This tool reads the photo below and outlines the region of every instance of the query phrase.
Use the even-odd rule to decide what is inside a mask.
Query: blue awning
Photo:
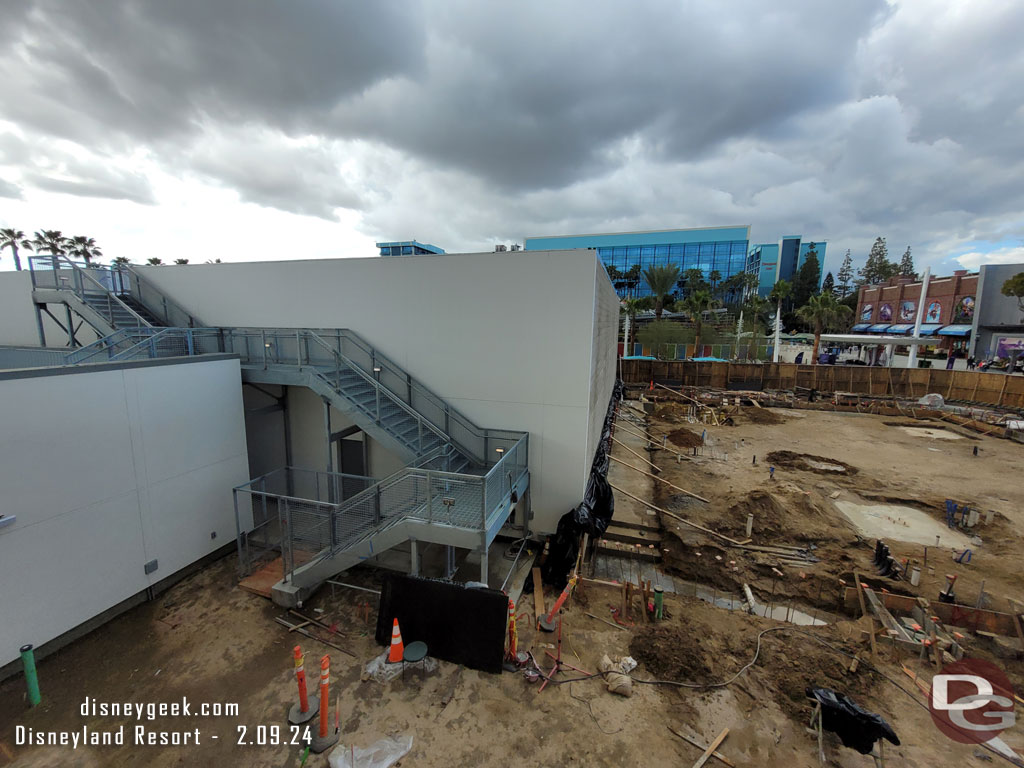
[[[970,336],[972,329],[972,325],[959,324],[957,325],[951,325],[941,328],[938,332],[939,335],[948,336]]]
[[[943,326],[940,324],[922,324],[920,330],[920,336],[934,335]]]
[[[871,323],[858,323],[851,328],[852,332],[861,332],[865,331],[870,327]]]
[[[907,324],[899,324],[893,325],[889,327],[887,333],[892,334],[906,334],[914,328],[914,323],[909,323]]]
[[[879,324],[875,324],[870,326],[866,331],[873,333],[880,333],[884,331],[890,327],[890,323],[881,323]]]

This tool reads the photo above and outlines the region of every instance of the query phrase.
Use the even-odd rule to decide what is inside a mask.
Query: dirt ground
[[[361,679],[363,664],[382,651],[362,617],[365,592],[323,589],[303,611],[339,628],[335,642],[354,653],[353,657],[289,632],[272,620],[283,611],[236,586],[234,558],[225,558],[39,663],[43,705],[28,710],[20,677],[0,683],[0,766],[298,766],[299,745],[238,745],[240,725],[252,739],[258,726],[282,726],[282,739],[290,738],[284,713],[296,698],[291,646],[303,645],[311,690],[320,654],[332,655],[331,730],[339,696],[341,743],[364,747],[387,735],[413,734],[415,742],[403,766],[693,764],[702,753],[676,733],[708,745],[725,727],[729,734],[718,750],[736,765],[799,768],[819,765],[813,738],[804,731],[810,712],[804,689],[829,685],[890,722],[903,744],[887,749],[888,764],[915,767],[981,765],[972,748],[949,741],[934,728],[921,693],[899,667],[900,661],[929,679],[934,670],[881,645],[876,674],[864,663],[850,673],[851,655],[871,660],[862,633],[868,622],[843,612],[841,579],[852,585],[855,570],[870,583],[934,600],[947,572],[958,573],[957,593],[973,605],[983,578],[993,609],[1006,610],[1006,597],[1024,597],[1019,573],[1024,497],[1019,481],[1024,446],[993,438],[946,440],[922,437],[885,424],[883,417],[774,409],[745,418],[755,408],[743,408],[731,426],[686,425],[685,409],[669,404],[647,418],[633,411],[612,454],[636,466],[648,454],[666,481],[708,499],[706,504],[613,461],[609,480],[635,496],[735,539],[744,539],[747,514],[754,513],[753,544],[811,547],[817,563],[783,565],[767,553],[739,550],[617,492],[616,520],[662,526],[663,568],[739,598],[746,583],[760,601],[842,616],[827,626],[804,627],[715,606],[694,598],[665,595],[665,621],[611,626],[621,599],[617,588],[584,582],[564,612],[563,660],[592,673],[602,655],[634,657],[639,663],[632,698],[611,695],[600,678],[567,682],[581,675],[571,670],[543,692],[520,673],[484,674],[442,662],[433,674],[410,669],[407,678],[383,684]],[[870,565],[875,540],[860,536],[833,501],[898,502],[943,520],[947,496],[997,511],[969,565],[954,564],[947,548],[932,549],[920,589],[878,578]],[[102,747],[16,746],[16,725],[40,730],[109,729],[124,724],[169,731],[201,730],[199,745]],[[169,702],[184,696],[192,702],[238,702],[239,716],[132,719],[80,715],[82,701]],[[986,643],[968,633],[967,654],[992,659],[1024,690],[1024,665],[1015,658],[1014,640]],[[518,602],[520,641],[548,666],[556,638],[534,630],[533,597],[525,594]],[[659,446],[663,436],[682,429],[711,436],[717,451],[697,456],[672,444],[644,453],[644,429]],[[868,766],[872,761],[825,737],[829,765]],[[923,547],[888,541],[895,556],[923,560]],[[1003,734],[1007,744],[1024,751],[1024,734],[1018,725]],[[357,568],[348,579],[373,587],[377,573]],[[305,765],[326,766],[326,755],[313,755]],[[768,455],[775,452],[775,478],[769,480]]]

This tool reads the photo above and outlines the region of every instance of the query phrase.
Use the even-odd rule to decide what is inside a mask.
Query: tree
[[[850,294],[850,288],[853,277],[853,271],[851,254],[849,248],[845,255],[841,266],[837,273],[838,282],[837,291],[839,298],[843,298]]]
[[[654,310],[656,321],[661,319],[664,307],[664,297],[671,291],[679,277],[679,267],[674,265],[648,267],[643,273],[644,279],[651,291],[655,302]]]
[[[119,266],[127,266],[130,264],[130,260],[126,257],[122,256],[117,256],[112,261],[112,265]]]
[[[681,302],[681,308],[690,318],[695,330],[695,347],[699,357],[702,337],[704,333],[704,313],[716,307],[717,302],[708,290],[698,290],[691,293],[686,299]]]
[[[832,272],[828,272],[822,284],[821,291],[822,294],[828,293],[835,296],[836,292],[835,284]]]
[[[65,245],[68,255],[72,256],[76,256],[84,260],[87,266],[91,266],[93,259],[103,256],[101,249],[96,244],[94,238],[83,236],[75,236],[70,238],[65,238]]]
[[[639,285],[641,276],[641,268],[639,264],[633,264],[623,275],[627,284],[627,289],[631,295],[634,295]]]
[[[163,265],[162,259],[158,257],[151,257],[147,260],[147,264],[152,265]]]
[[[177,258],[174,263],[177,265],[186,265],[190,262],[188,258]]]
[[[31,241],[32,245],[38,253],[47,253],[53,255],[65,255],[66,239],[59,230],[37,230],[34,234],[34,239]]]
[[[636,325],[635,320],[638,313],[642,308],[640,300],[633,298],[627,298],[622,301],[620,305],[622,312],[628,316],[629,320],[628,325],[630,329],[635,329]],[[626,355],[630,355],[631,351],[629,347],[630,342],[630,338],[624,338],[624,349]],[[631,334],[635,336],[636,330]]]
[[[19,247],[28,250],[33,250],[33,243],[27,239],[23,231],[10,228],[4,228],[0,230],[0,254],[5,247],[11,249],[16,271],[21,271],[22,268],[19,256]]]
[[[792,306],[803,306],[814,295],[818,293],[819,289],[821,269],[814,242],[810,244],[804,260],[794,278],[792,285]]]
[[[713,295],[716,294],[717,283],[723,278],[719,270],[713,270],[708,274],[708,279],[711,285],[711,291]]]
[[[656,320],[647,324],[637,334],[637,338],[645,347],[650,347],[652,354],[660,359],[664,358],[668,348],[682,342],[684,338],[683,330],[678,323],[668,320]]]
[[[605,265],[606,271],[611,282],[615,285],[622,279],[622,273],[618,269],[618,268],[612,265]]]
[[[784,280],[778,280],[774,285],[768,299],[776,304],[775,327],[775,338],[773,354],[773,362],[779,362],[781,328],[782,324],[781,316],[783,303],[790,295],[792,291],[792,287],[790,283]]]
[[[685,279],[684,285],[686,294],[691,294],[697,291],[705,290],[709,287],[703,276],[703,272],[697,268],[691,268],[686,270],[683,276]]]
[[[858,271],[863,284],[873,285],[885,282],[899,273],[899,266],[889,260],[885,238],[877,237],[871,249],[865,265]]]
[[[1019,310],[1024,314],[1024,272],[1020,272],[1004,282],[1001,288],[1001,293],[1006,296],[1016,298],[1018,303]]]
[[[796,311],[801,320],[807,323],[813,328],[814,340],[812,355],[812,363],[817,365],[820,340],[823,330],[833,327],[844,320],[851,312],[849,308],[841,303],[830,293],[821,293],[810,298],[807,303],[802,306]]]
[[[902,257],[899,266],[899,274],[902,276],[908,276],[916,279],[916,274],[911,254],[911,248],[908,244],[907,248]]]

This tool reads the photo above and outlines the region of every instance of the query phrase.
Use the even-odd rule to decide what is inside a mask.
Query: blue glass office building
[[[380,250],[380,256],[395,256],[416,255],[445,254],[444,250],[433,245],[421,243],[414,240],[408,241],[380,242],[375,244]]]
[[[722,280],[746,270],[750,226],[740,226],[703,228],[608,234],[591,234],[525,238],[524,250],[557,250],[579,248],[595,249],[605,266],[613,266],[623,273],[638,264],[642,270],[650,266],[677,265],[681,272],[694,268],[701,269],[706,280],[713,271],[719,272]],[[642,280],[635,295],[644,296],[651,294],[649,289]]]
[[[777,280],[785,280],[791,283],[805,260],[813,244],[820,265],[819,286],[824,277],[825,254],[827,243],[823,241],[814,241],[802,242],[802,236],[785,236],[778,243],[758,244],[751,247],[747,260],[746,272],[758,275],[757,293],[762,297],[767,297]]]

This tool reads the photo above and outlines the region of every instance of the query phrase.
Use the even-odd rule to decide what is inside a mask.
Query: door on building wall
[[[334,442],[334,463],[337,472],[348,475],[366,476],[368,460],[365,434],[361,433],[357,435],[338,437]],[[365,482],[351,478],[343,478],[341,482],[341,494],[342,500],[346,499],[363,490],[366,486]]]

